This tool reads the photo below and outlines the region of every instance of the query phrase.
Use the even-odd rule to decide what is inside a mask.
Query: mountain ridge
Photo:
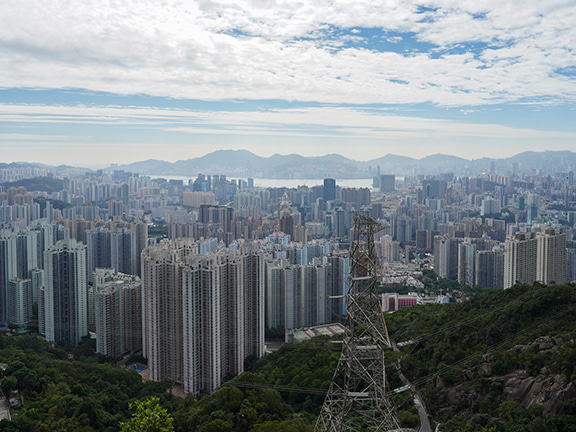
[[[450,173],[460,176],[472,177],[488,173],[543,175],[576,171],[576,152],[568,150],[553,151],[547,150],[541,152],[527,151],[505,158],[490,158],[468,159],[457,156],[438,153],[417,158],[389,153],[383,156],[366,161],[359,161],[334,153],[318,156],[307,157],[295,153],[283,155],[276,153],[268,157],[260,156],[248,150],[219,150],[194,158],[179,160],[173,163],[158,159],[149,159],[126,164],[113,164],[103,170],[108,171],[121,170],[150,176],[181,176],[194,177],[200,174],[212,175],[221,174],[233,177],[245,177],[290,179],[345,178],[372,178],[378,174],[413,175],[439,175]],[[68,166],[52,167],[38,163],[22,162],[0,163],[0,168],[21,168],[38,166],[57,169],[72,168]]]
[[[376,170],[380,167],[380,173],[387,173],[399,175],[412,175],[416,174],[433,175],[448,173],[471,176],[489,172],[493,169],[500,174],[517,170],[528,172],[550,171],[565,168],[567,172],[576,168],[576,153],[568,150],[535,152],[531,151],[523,152],[508,158],[494,158],[468,159],[457,156],[438,153],[417,159],[412,157],[392,154],[366,161],[359,161],[334,153],[321,156],[308,157],[296,154],[281,155],[277,153],[268,157],[259,156],[247,150],[217,150],[211,153],[198,157],[172,163],[156,160],[141,161],[129,164],[115,166],[107,169],[119,169],[146,175],[161,175],[194,176],[198,174],[223,174],[235,176],[247,176],[267,178],[323,178],[328,177],[351,178],[370,178],[376,175]]]

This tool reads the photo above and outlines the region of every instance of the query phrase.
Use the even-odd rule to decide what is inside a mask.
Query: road
[[[401,380],[404,385],[408,385],[412,391],[414,396],[414,403],[418,410],[420,422],[420,427],[419,432],[432,432],[428,416],[423,399],[419,392],[410,382],[404,375],[401,371],[399,375]],[[392,341],[391,345],[394,351],[399,351],[397,345]]]
[[[4,397],[0,399],[0,420],[6,419],[11,420],[10,410],[9,405],[9,403],[6,398],[5,399]]]

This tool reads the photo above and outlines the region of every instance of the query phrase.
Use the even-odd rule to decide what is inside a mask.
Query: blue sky
[[[506,157],[527,150],[576,150],[576,3],[572,1],[469,1],[463,0],[397,1],[375,0],[333,1],[324,0],[192,1],[107,1],[57,2],[46,0],[12,1],[0,2],[0,162],[24,161],[97,167],[152,158],[174,161],[200,156],[218,149],[248,149],[260,155],[298,153],[311,156],[335,153],[363,161],[393,153],[419,158],[438,152],[469,158]]]

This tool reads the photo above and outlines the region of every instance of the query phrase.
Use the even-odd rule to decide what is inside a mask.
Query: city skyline
[[[200,156],[222,149],[246,149],[265,157],[276,153],[315,156],[335,153],[362,161],[393,154],[422,158],[439,152],[467,158],[508,157],[526,150],[575,150],[576,126],[573,121],[576,96],[576,57],[572,48],[576,42],[576,6],[554,1],[464,3],[460,2],[373,2],[368,0],[352,4],[315,2],[242,2],[231,4],[207,1],[190,3],[125,2],[117,6],[96,2],[68,5],[38,0],[24,8],[15,0],[2,3],[0,19],[0,145],[3,162],[26,161],[80,166],[89,159],[91,168],[150,159],[177,161]]]

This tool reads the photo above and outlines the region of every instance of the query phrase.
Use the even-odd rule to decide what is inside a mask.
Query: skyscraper
[[[536,261],[537,251],[537,245],[534,233],[528,233],[518,232],[512,237],[508,237],[505,242],[504,286],[505,289],[511,287],[517,283],[524,283],[531,284],[536,281],[537,269]]]
[[[28,279],[15,278],[9,281],[7,292],[7,322],[20,326],[27,324],[30,320],[32,315],[33,293],[32,286],[32,281]]]
[[[503,288],[504,280],[504,255],[502,251],[495,250],[497,251],[478,251],[475,258],[475,285],[482,287],[490,287]]]
[[[323,196],[325,202],[336,199],[336,183],[335,179],[327,178],[328,179],[324,179],[324,183]]]
[[[458,277],[458,246],[462,239],[452,238],[445,236],[435,236],[434,241],[434,269],[438,276],[449,279],[456,280]]]
[[[110,357],[116,358],[127,352],[133,353],[142,349],[142,323],[141,300],[141,287],[140,278],[123,274],[113,274],[114,280],[100,285],[95,293],[96,329],[97,352]]]
[[[142,256],[143,274],[143,338],[144,354],[148,361],[152,380],[170,380],[182,383],[186,392],[197,394],[204,392],[213,392],[221,384],[223,376],[229,373],[238,374],[243,372],[243,362],[248,355],[262,356],[264,347],[264,273],[262,252],[254,245],[242,245],[237,250],[225,249],[203,255],[197,254],[198,248],[192,239],[181,239],[171,242],[165,241],[146,249]]]
[[[42,307],[44,316],[44,325],[46,340],[62,343],[78,344],[83,336],[87,335],[87,297],[86,268],[86,246],[74,240],[59,241],[58,243],[45,252],[45,279],[46,283]]]
[[[8,295],[8,291],[11,280],[26,280],[30,278],[30,272],[38,268],[41,262],[39,257],[43,252],[43,245],[39,231],[28,228],[20,229],[0,229],[0,321],[4,322],[10,319],[7,315]],[[36,291],[39,286],[33,285],[32,297],[26,297],[30,302],[30,307],[37,295]],[[14,289],[11,294],[15,294]]]
[[[111,232],[107,229],[102,227],[98,227],[94,229],[86,231],[87,249],[87,270],[88,280],[92,282],[93,273],[96,268],[107,268],[111,267]]]
[[[182,297],[182,263],[188,256],[197,252],[197,245],[191,240],[186,241],[178,240],[174,242],[163,241],[159,244],[146,248],[142,255],[142,273],[143,355],[147,358],[150,372],[150,379],[154,381],[168,380],[182,382],[183,377],[182,358],[183,354]]]
[[[126,274],[135,275],[137,271],[136,259],[136,238],[135,234],[132,230],[125,228],[119,228],[110,234],[110,264],[117,272]]]
[[[537,264],[536,280],[546,284],[553,282],[560,284],[564,284],[566,280],[566,235],[561,228],[555,229],[549,228],[544,231],[536,234],[537,246]]]
[[[394,192],[395,190],[395,175],[381,175],[380,178],[380,192]]]

